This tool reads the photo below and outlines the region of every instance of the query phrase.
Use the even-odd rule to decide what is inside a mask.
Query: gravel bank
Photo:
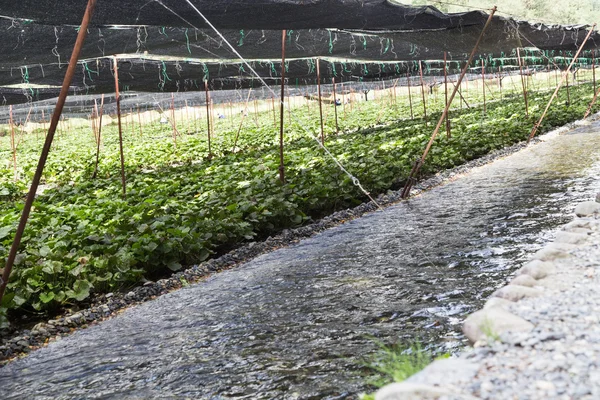
[[[462,329],[474,346],[457,358],[435,362],[418,374],[403,383],[388,385],[377,393],[376,400],[421,399],[600,399],[600,290],[600,194],[595,201],[579,204],[575,210],[576,217],[557,234],[556,241],[534,254],[532,261],[519,270],[517,277],[507,286],[494,293],[484,308],[468,317]]]

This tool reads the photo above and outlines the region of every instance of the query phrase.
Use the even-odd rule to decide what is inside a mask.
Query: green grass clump
[[[368,384],[378,388],[394,382],[401,382],[407,379],[411,376],[421,371],[436,359],[447,358],[451,355],[447,353],[437,357],[431,351],[424,349],[419,342],[415,342],[408,345],[397,345],[387,346],[378,342],[379,350],[366,361],[365,366],[374,373],[367,380]],[[374,400],[374,393],[361,395],[361,400]]]

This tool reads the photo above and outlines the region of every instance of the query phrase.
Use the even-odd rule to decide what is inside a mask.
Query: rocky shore
[[[481,310],[470,315],[464,322],[463,331],[474,347],[457,358],[436,361],[419,373],[404,382],[386,386],[376,393],[376,400],[446,399],[600,399],[600,293],[600,194],[596,200],[579,204],[575,210],[576,218],[557,233],[555,241],[533,255],[532,260],[521,268],[510,284],[496,291]]]

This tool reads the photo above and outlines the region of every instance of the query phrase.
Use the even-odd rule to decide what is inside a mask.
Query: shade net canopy
[[[486,13],[478,11],[454,14],[445,14],[430,6],[415,7],[384,0],[234,0],[222,1],[192,0],[130,1],[100,0],[97,5],[72,85],[73,93],[114,93],[114,80],[110,56],[118,55],[122,90],[155,92],[204,90],[204,80],[212,90],[240,89],[260,86],[259,76],[268,84],[279,84],[281,80],[282,29],[286,29],[286,76],[288,85],[314,85],[316,81],[315,64],[320,57],[322,82],[365,81],[381,80],[419,72],[419,61],[424,60],[424,75],[444,74],[440,61],[446,55],[449,61],[447,68],[450,73],[460,71],[479,37],[488,17]],[[5,104],[44,99],[59,90],[87,1],[24,0],[3,5],[0,32],[3,39],[0,43],[0,101]],[[528,60],[529,65],[548,65],[556,62],[552,57],[570,58],[588,34],[587,26],[565,26],[536,24],[495,16],[485,34],[472,68],[477,68],[483,59],[488,70],[516,65],[514,49],[528,47],[539,51]],[[595,32],[585,46],[587,50],[595,49],[600,37]],[[222,33],[223,38],[210,28],[192,4]],[[254,72],[228,47],[229,42],[251,66]],[[5,88],[12,85],[22,85],[27,89]]]

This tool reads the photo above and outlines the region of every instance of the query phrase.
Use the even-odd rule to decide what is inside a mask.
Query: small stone
[[[553,391],[555,390],[555,386],[552,382],[546,381],[536,381],[536,387],[541,390],[548,391]]]
[[[491,298],[487,300],[483,308],[483,309],[487,309],[495,307],[498,307],[506,309],[509,306],[513,304],[514,303],[510,301],[502,298],[496,297],[491,297]]]
[[[595,198],[595,202],[600,203],[600,192],[598,193],[597,193]]]
[[[548,276],[556,273],[556,268],[554,264],[550,262],[546,262],[539,260],[534,260],[524,265],[517,274],[522,275],[526,274],[537,280],[542,279]]]
[[[570,245],[555,243],[549,245],[538,251],[533,255],[533,259],[544,261],[551,261],[566,258],[571,256],[566,252],[566,246],[570,246]]]
[[[445,387],[462,383],[468,383],[472,381],[479,369],[479,365],[469,361],[459,358],[449,358],[435,361],[420,372],[407,379],[406,382],[429,385]]]
[[[449,396],[451,393],[443,389],[420,384],[410,383],[406,382],[395,383],[385,386],[376,392],[375,396],[375,400],[429,400],[438,399],[442,396]]]
[[[527,287],[533,287],[537,285],[537,283],[535,279],[529,275],[525,274],[522,274],[513,279],[510,283],[510,285],[524,286]]]
[[[497,297],[514,302],[516,302],[524,298],[533,297],[538,297],[544,293],[540,290],[529,287],[513,285],[509,285],[497,290],[497,291],[492,294],[492,297]]]
[[[558,231],[556,238],[556,242],[563,243],[578,245],[584,243],[589,240],[589,236],[584,234],[570,232],[562,231]]]
[[[576,208],[575,210],[575,214],[579,217],[583,217],[592,216],[596,214],[600,213],[600,203],[596,202],[588,201],[589,202],[584,202],[579,204]]]
[[[530,332],[535,327],[531,323],[518,316],[514,315],[503,309],[498,307],[494,307],[487,309],[481,310],[470,315],[465,321],[463,325],[463,331],[465,335],[472,343],[489,338],[498,338],[502,333],[510,331],[513,332]]]

